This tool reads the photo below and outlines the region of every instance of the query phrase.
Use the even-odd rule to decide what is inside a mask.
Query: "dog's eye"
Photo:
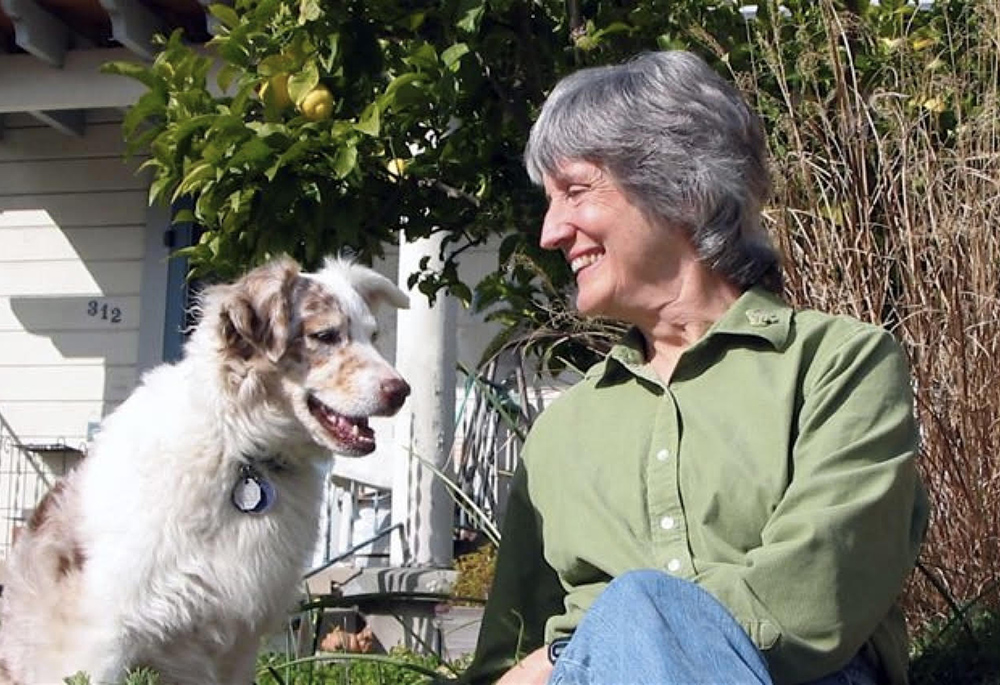
[[[334,345],[340,342],[340,332],[336,329],[332,328],[323,330],[310,334],[309,337],[324,344]]]

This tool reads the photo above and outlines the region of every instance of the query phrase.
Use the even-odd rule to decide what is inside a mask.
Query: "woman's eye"
[[[336,344],[340,341],[340,335],[338,329],[327,329],[310,334],[310,337],[315,340],[322,343],[331,345]]]

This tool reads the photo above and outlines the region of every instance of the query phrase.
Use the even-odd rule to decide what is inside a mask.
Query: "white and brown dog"
[[[82,670],[96,683],[118,683],[128,670],[146,666],[160,673],[163,684],[250,685],[260,638],[279,627],[295,600],[297,588],[316,539],[325,465],[330,451],[359,457],[375,450],[375,437],[366,419],[395,414],[409,393],[409,386],[372,346],[376,325],[371,309],[380,302],[407,307],[407,296],[384,276],[344,260],[329,260],[318,273],[302,274],[294,260],[281,259],[252,271],[235,284],[210,287],[201,300],[201,319],[185,349],[184,361],[151,370],[128,400],[106,419],[86,459],[45,497],[12,551],[0,609],[0,683],[53,685]]]

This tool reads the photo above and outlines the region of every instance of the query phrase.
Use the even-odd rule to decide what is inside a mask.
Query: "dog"
[[[332,258],[316,273],[304,273],[290,258],[280,258],[254,270],[235,283],[208,287],[200,299],[200,316],[179,362],[151,369],[128,399],[105,419],[83,463],[55,485],[38,506],[8,558],[8,577],[0,603],[0,684],[53,685],[81,671],[95,683],[119,683],[130,670],[146,667],[158,673],[164,685],[250,685],[261,638],[276,631],[294,606],[299,584],[316,541],[325,474],[331,452],[355,457],[371,453],[377,444],[367,417],[395,415],[409,393],[409,386],[373,346],[376,324],[372,312],[379,304],[408,307],[408,296],[384,276],[347,260]]]

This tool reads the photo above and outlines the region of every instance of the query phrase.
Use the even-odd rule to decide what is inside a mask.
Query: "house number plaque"
[[[119,324],[123,322],[123,312],[121,308],[104,300],[92,299],[87,302],[87,316],[114,324]]]

